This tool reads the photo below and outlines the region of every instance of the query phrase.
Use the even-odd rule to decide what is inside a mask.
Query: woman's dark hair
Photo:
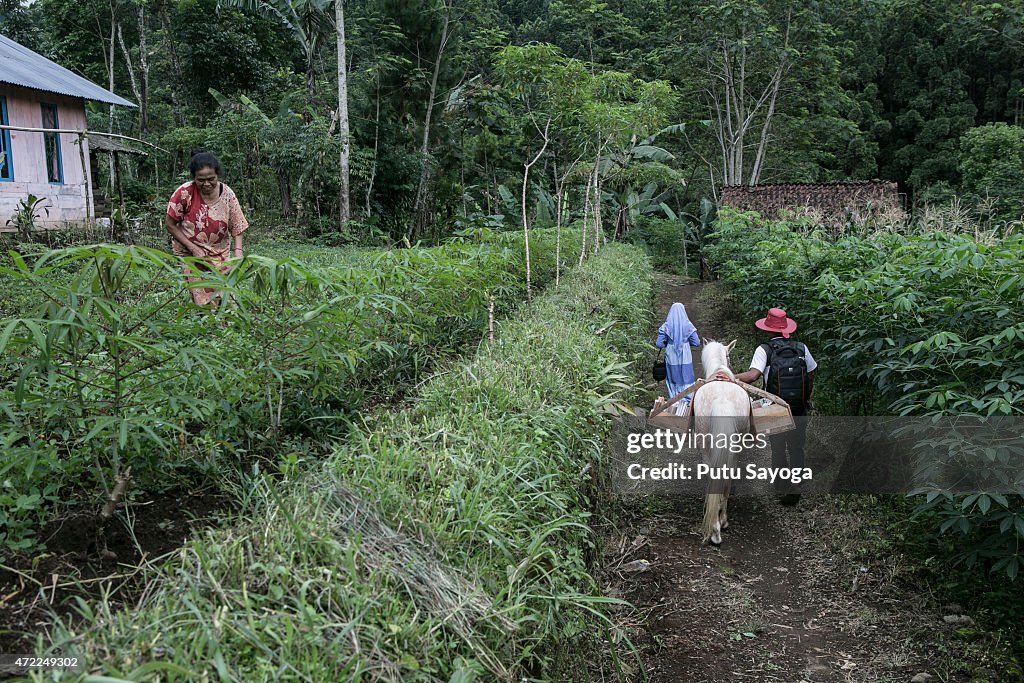
[[[193,178],[200,169],[205,168],[212,168],[218,176],[222,176],[221,164],[215,155],[205,150],[192,150],[192,155],[189,165],[189,169]]]

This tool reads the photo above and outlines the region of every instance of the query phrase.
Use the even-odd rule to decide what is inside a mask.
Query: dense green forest
[[[498,0],[351,0],[338,9],[326,0],[86,0],[82,2],[2,0],[0,18],[4,34],[140,104],[138,111],[91,105],[90,128],[141,137],[161,149],[133,170],[128,185],[130,215],[159,214],[169,189],[182,180],[190,149],[207,148],[221,154],[229,178],[250,210],[329,241],[390,243],[449,235],[466,223],[504,220],[512,227],[526,218],[544,224],[590,212],[589,197],[600,199],[602,214],[620,233],[639,217],[698,214],[700,198],[716,199],[721,185],[876,178],[897,181],[912,207],[950,203],[990,220],[1018,219],[1024,188],[1024,6],[1020,2],[980,3],[873,0],[798,3],[727,0],[711,3],[568,0],[517,2]],[[338,84],[343,83],[346,107],[339,109]],[[344,69],[338,70],[338,47],[343,45]]]

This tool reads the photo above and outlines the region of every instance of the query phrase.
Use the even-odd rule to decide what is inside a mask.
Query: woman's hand
[[[207,250],[194,242],[190,238],[184,245],[194,257],[201,258],[206,258],[209,254]],[[180,229],[184,232],[186,237],[190,237],[195,234],[195,224],[187,220],[183,220],[180,224]]]

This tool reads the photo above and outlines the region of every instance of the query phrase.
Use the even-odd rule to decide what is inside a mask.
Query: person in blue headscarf
[[[660,326],[656,342],[656,347],[665,349],[667,399],[686,389],[695,382],[691,347],[700,347],[700,339],[695,327],[689,319],[683,304],[677,302],[672,304],[665,322]],[[677,412],[682,412],[693,397],[689,395],[676,404]]]

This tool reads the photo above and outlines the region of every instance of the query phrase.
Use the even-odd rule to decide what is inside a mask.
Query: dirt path
[[[914,599],[893,588],[885,557],[870,566],[850,562],[850,555],[836,550],[845,542],[848,522],[821,500],[805,497],[796,508],[779,505],[773,497],[748,495],[734,498],[729,507],[731,525],[720,548],[703,545],[697,528],[704,501],[696,498],[648,499],[633,508],[634,519],[609,538],[605,551],[609,594],[630,601],[636,608],[620,616],[626,632],[641,651],[650,681],[661,683],[719,683],[725,681],[754,681],[791,683],[832,681],[909,682],[918,674],[929,671],[930,657],[921,652],[915,634],[941,632],[945,626],[940,617],[920,609]],[[654,333],[673,301],[682,301],[701,335],[724,339],[736,322],[719,319],[715,307],[700,300],[701,286],[665,276],[660,279]],[[745,367],[746,357],[732,361]]]

